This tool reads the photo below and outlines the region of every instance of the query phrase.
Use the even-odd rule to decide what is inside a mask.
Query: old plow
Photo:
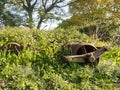
[[[64,55],[63,58],[65,61],[71,62],[75,62],[83,64],[86,64],[90,66],[91,67],[96,66],[99,62],[99,58],[102,54],[110,49],[108,46],[98,47],[96,47],[93,45],[85,43],[78,43],[76,44],[65,44],[63,47],[63,52],[65,50],[69,50],[70,54],[68,55]]]

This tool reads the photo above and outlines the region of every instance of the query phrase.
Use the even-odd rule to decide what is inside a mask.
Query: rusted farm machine
[[[78,43],[76,44],[66,44],[63,46],[63,50],[67,50],[66,49],[70,51],[70,54],[68,55],[64,55],[63,58],[65,61],[71,62],[75,62],[89,65],[91,67],[96,66],[99,62],[99,57],[105,52],[111,49],[107,46],[99,47],[95,47],[94,45],[86,43]]]
[[[64,60],[70,62],[74,62],[86,64],[90,66],[96,66],[99,62],[99,57],[105,52],[109,50],[109,47],[108,46],[100,47],[96,47],[93,45],[86,43],[75,43],[73,44],[64,44],[62,47],[62,52],[63,52],[67,49],[69,53],[70,54],[65,55],[64,53],[62,56]],[[23,46],[20,44],[16,42],[9,42],[7,43],[1,47],[0,48],[1,50],[5,50],[12,53],[12,52],[17,54],[18,56],[18,54],[22,49],[23,51]],[[27,45],[26,49],[31,48],[33,48],[35,50],[41,50],[45,51],[42,49],[34,48],[30,45]]]

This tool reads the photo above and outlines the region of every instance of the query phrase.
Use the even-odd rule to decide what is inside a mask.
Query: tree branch
[[[34,7],[36,4],[38,0],[37,0],[33,3],[32,7]]]
[[[26,6],[23,0],[21,0],[22,5],[23,3],[23,8],[25,8],[27,10],[28,7]]]
[[[46,10],[46,8],[47,0],[45,0],[45,3],[44,0],[42,0],[42,4],[45,10]]]

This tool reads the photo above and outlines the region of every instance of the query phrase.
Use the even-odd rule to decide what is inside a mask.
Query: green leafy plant
[[[0,50],[0,89],[7,90],[60,90],[78,90],[76,89],[85,90],[107,90],[117,88],[119,89],[120,75],[120,48],[116,46],[113,46],[109,52],[107,52],[101,56],[100,61],[100,62],[97,67],[93,68],[91,68],[88,66],[82,66],[77,63],[71,63],[65,62],[61,56],[70,54],[70,50],[62,50],[61,46],[65,44],[65,43],[82,42],[91,43],[99,46],[103,46],[107,44],[108,43],[98,41],[91,38],[90,38],[84,34],[82,34],[78,31],[77,31],[75,27],[68,29],[70,30],[66,30],[59,28],[54,30],[48,31],[29,31],[29,29],[16,28],[12,28],[8,27],[9,28],[5,28],[0,31],[0,47],[8,42],[16,41],[15,42],[19,43],[24,46],[24,48],[18,55],[9,53],[7,55],[6,50]],[[27,49],[25,48],[29,44],[32,46]]]

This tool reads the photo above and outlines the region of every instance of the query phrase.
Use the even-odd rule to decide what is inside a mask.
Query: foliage
[[[21,20],[21,16],[17,13],[16,12],[16,5],[13,4],[7,0],[1,0],[0,3],[0,25],[1,23],[0,28],[6,26],[13,26],[13,27],[15,26],[19,26],[24,24],[25,27],[25,23],[24,23],[22,18]]]
[[[119,47],[117,47],[113,46],[109,52],[107,52],[101,57],[100,62],[98,66],[94,68],[91,68],[87,66],[82,66],[76,63],[67,63],[58,55],[58,51],[61,51],[61,47],[64,43],[81,42],[91,43],[95,45],[100,46],[106,45],[106,43],[100,42],[91,38],[90,38],[84,34],[79,33],[79,31],[77,31],[75,27],[71,28],[68,29],[70,30],[66,30],[59,28],[55,30],[49,31],[43,31],[33,30],[18,28],[13,28],[7,27],[7,28],[0,30],[0,46],[1,46],[8,42],[14,41],[19,43],[25,46],[28,46],[26,45],[31,43],[32,47],[27,49],[28,50],[24,49],[18,54],[20,55],[10,54],[6,54],[6,51],[0,51],[0,89],[7,90],[17,90],[21,89],[28,90],[75,90],[79,89],[82,90],[106,90],[118,88],[119,90],[120,74],[120,52]],[[34,48],[39,48],[39,50],[35,50]]]
[[[19,11],[20,10],[17,11],[20,15],[20,12],[21,11],[25,11],[21,14],[25,14],[24,17],[28,18],[28,22],[26,23],[28,23],[28,27],[31,28],[35,28],[40,29],[41,25],[47,21],[53,20],[57,20],[55,19],[59,20],[64,13],[63,12],[63,8],[62,10],[61,4],[65,5],[64,4],[68,1],[66,0],[18,0],[20,1],[16,0],[9,0],[13,2],[12,3],[16,5],[18,8],[19,9],[21,10]],[[13,4],[12,6],[14,6]]]
[[[70,12],[72,13],[72,17],[69,19],[62,22],[59,26],[59,27],[64,28],[68,28],[74,26],[78,26],[78,28],[80,31],[81,33],[81,28],[83,32],[87,32],[87,35],[92,36],[94,35],[96,39],[97,38],[98,38],[104,41],[109,41],[111,37],[113,39],[112,35],[118,28],[119,30],[119,23],[120,25],[119,20],[120,16],[116,14],[119,14],[119,5],[120,1],[118,0],[83,0],[85,1],[79,0],[73,0],[71,1],[76,1],[70,5]],[[93,27],[95,28],[92,28]]]

